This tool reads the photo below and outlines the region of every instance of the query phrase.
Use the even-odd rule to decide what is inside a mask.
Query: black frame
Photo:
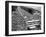
[[[45,34],[45,3],[42,3],[38,2],[40,3],[36,2],[24,2],[20,1],[22,2],[18,1],[5,1],[5,36],[13,36],[24,35],[30,35],[34,34],[32,35],[37,34]],[[44,22],[44,32],[42,33],[33,33],[21,34],[17,34],[9,35],[9,21],[8,23],[9,17],[9,9],[8,11],[9,7],[9,3],[22,3],[33,4],[40,4],[44,5],[44,17],[43,15],[44,19],[43,18]]]

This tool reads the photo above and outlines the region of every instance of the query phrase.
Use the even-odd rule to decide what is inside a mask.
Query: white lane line
[[[26,22],[30,22],[39,21],[39,18],[38,20],[34,20],[28,21]]]

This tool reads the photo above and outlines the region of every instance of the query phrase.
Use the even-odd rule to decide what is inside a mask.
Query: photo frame
[[[5,35],[8,36],[13,36],[24,35],[28,35],[41,34],[45,34],[45,3],[41,3],[33,2],[29,2],[15,1],[5,1]]]

